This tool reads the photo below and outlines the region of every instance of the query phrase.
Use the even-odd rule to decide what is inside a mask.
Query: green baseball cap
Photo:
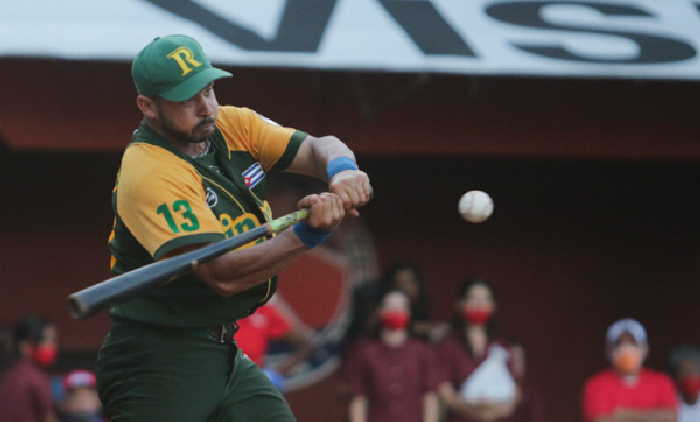
[[[212,66],[199,43],[192,38],[185,35],[176,34],[156,38],[141,50],[132,63],[132,76],[138,93],[147,96],[159,96],[171,101],[179,102],[184,101],[192,97],[214,80],[234,76],[223,70]]]

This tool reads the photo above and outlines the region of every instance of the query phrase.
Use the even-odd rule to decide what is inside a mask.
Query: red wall
[[[436,318],[448,318],[456,285],[470,274],[484,277],[494,282],[500,309],[499,320],[502,334],[525,344],[530,372],[540,390],[551,421],[575,421],[580,388],[584,378],[605,365],[603,340],[606,327],[617,318],[637,317],[648,327],[651,339],[651,365],[663,370],[671,347],[684,342],[700,343],[700,336],[693,326],[700,314],[698,278],[700,270],[697,241],[700,204],[692,191],[700,173],[695,166],[621,163],[470,160],[456,158],[435,160],[407,159],[393,163],[373,162],[377,196],[367,213],[372,228],[380,240],[379,250],[385,263],[406,256],[426,270]],[[460,192],[472,188],[482,188],[494,194],[496,209],[493,219],[479,226],[460,222],[454,207]]]
[[[693,323],[700,315],[697,305],[699,269],[697,239],[700,205],[693,193],[700,172],[694,165],[467,159],[383,159],[360,157],[375,181],[376,199],[363,213],[376,237],[382,264],[398,259],[412,259],[426,271],[435,318],[448,319],[454,288],[469,273],[492,279],[497,289],[501,330],[504,336],[522,342],[527,349],[531,374],[542,392],[551,420],[573,420],[577,413],[579,388],[585,377],[605,365],[602,343],[605,327],[616,318],[633,316],[641,319],[649,329],[652,348],[651,365],[662,368],[671,347],[682,342],[700,342],[700,337]],[[58,322],[65,349],[95,348],[109,325],[104,316],[84,321],[70,320],[63,305],[67,293],[105,277],[106,260],[105,239],[111,222],[108,201],[118,155],[6,153],[2,160],[2,191],[3,195],[0,273],[5,286],[0,301],[0,322],[8,323],[29,310],[39,311]],[[322,422],[343,413],[333,381],[290,396],[301,420]],[[470,188],[482,188],[492,193],[497,206],[492,220],[478,226],[462,222],[456,212],[458,194]]]
[[[478,156],[685,159],[700,157],[694,100],[700,93],[700,85],[688,82],[655,82],[497,78],[436,75],[370,74],[245,68],[233,70],[235,78],[217,84],[217,94],[221,103],[249,106],[282,123],[320,135],[331,133],[351,141],[356,151],[373,154],[413,154]],[[117,151],[121,149],[139,119],[128,64],[63,61],[4,60],[0,70],[0,78],[9,89],[3,92],[3,109],[0,115],[0,134],[13,149]]]
[[[634,315],[648,326],[652,343],[651,366],[662,367],[673,344],[700,341],[696,328],[699,266],[697,245],[699,205],[695,191],[700,170],[692,164],[700,155],[694,104],[698,87],[691,84],[485,78],[435,76],[423,81],[414,75],[371,75],[239,69],[235,81],[221,83],[217,89],[221,102],[249,105],[274,119],[319,134],[336,133],[361,152],[360,161],[372,176],[377,198],[363,213],[375,235],[382,264],[405,258],[420,264],[427,276],[436,319],[447,319],[455,286],[469,273],[486,277],[496,284],[502,334],[526,345],[530,373],[543,395],[550,421],[575,421],[580,387],[585,377],[605,365],[602,343],[605,327],[616,318]],[[125,143],[137,119],[126,65],[107,63],[3,61],[0,76],[12,89],[5,91],[0,133],[9,149],[1,153],[0,272],[4,287],[0,300],[0,323],[7,323],[29,310],[37,310],[58,322],[65,349],[95,348],[109,324],[105,317],[73,322],[65,311],[64,298],[69,292],[106,277],[107,256],[104,243],[111,224],[109,197],[119,157],[115,150]],[[301,421],[338,420],[343,411],[332,380],[290,396]],[[455,213],[458,195],[471,188],[485,189],[495,197],[496,215],[483,225],[467,225]],[[101,153],[60,153],[61,149],[106,151]],[[606,161],[576,161],[576,157],[617,159]]]

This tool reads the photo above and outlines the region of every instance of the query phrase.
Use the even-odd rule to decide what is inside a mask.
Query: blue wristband
[[[296,223],[293,227],[294,232],[306,247],[310,249],[314,247],[323,242],[330,236],[331,232],[314,228],[303,222]]]
[[[328,180],[330,181],[334,175],[342,171],[349,170],[357,170],[359,169],[355,161],[348,157],[342,156],[344,157],[338,157],[330,161],[327,165],[327,172]]]

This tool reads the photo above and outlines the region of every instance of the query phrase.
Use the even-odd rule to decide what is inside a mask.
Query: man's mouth
[[[212,119],[208,119],[201,122],[197,125],[197,128],[208,128],[214,125],[214,120]]]

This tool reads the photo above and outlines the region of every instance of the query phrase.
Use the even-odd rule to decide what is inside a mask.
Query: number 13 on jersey
[[[175,200],[170,207],[169,205],[164,203],[158,206],[156,209],[157,214],[162,214],[172,232],[176,234],[180,233],[181,229],[185,231],[194,231],[200,229],[200,223],[187,200]],[[182,217],[178,220],[186,220],[178,225],[175,220],[175,216]]]

